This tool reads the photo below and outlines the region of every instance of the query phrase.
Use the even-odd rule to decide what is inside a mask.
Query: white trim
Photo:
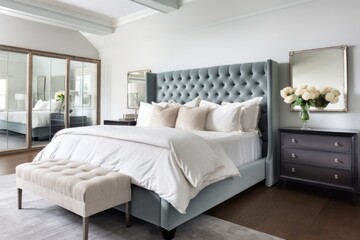
[[[179,9],[180,8],[180,4],[179,1],[181,0],[130,0],[132,1],[142,5],[153,9],[164,13],[168,13]]]
[[[107,19],[98,17],[93,17],[67,10],[65,10],[49,6],[49,5],[32,2],[28,3],[23,2],[19,1],[7,0],[0,0],[0,12],[5,14],[22,18],[34,21],[57,26],[74,30],[97,34],[101,35],[105,35],[110,34],[114,32],[111,19]]]
[[[140,11],[139,11],[129,15],[115,19],[113,21],[113,27],[116,28],[120,26],[137,20],[159,13],[160,12],[152,9],[145,9]]]

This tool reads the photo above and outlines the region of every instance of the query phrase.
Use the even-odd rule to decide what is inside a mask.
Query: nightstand
[[[136,124],[136,120],[129,120],[122,119],[118,120],[104,120],[104,125],[122,125],[135,126]]]
[[[51,124],[51,134],[53,135],[58,131],[64,128],[65,127],[64,120],[64,113],[60,113],[62,112],[58,113],[51,113],[51,120],[50,118]],[[69,127],[79,127],[84,126],[86,125],[87,117],[85,116],[71,116],[70,114],[70,118]]]
[[[359,131],[343,130],[332,130],[314,129],[304,130],[297,128],[283,128],[279,130],[280,132],[280,144],[281,148],[280,163],[280,181],[293,181],[346,191],[353,193],[354,200],[354,204],[357,204],[357,199],[359,187],[358,173],[359,165],[357,160],[359,147],[358,136]]]

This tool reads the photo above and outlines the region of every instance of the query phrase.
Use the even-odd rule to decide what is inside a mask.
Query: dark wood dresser
[[[294,181],[316,185],[351,192],[353,193],[354,203],[357,203],[358,189],[359,184],[358,175],[358,163],[357,159],[359,150],[358,131],[344,130],[333,130],[313,129],[305,130],[297,128],[281,128],[280,133],[281,152],[280,159],[280,181],[285,180]]]

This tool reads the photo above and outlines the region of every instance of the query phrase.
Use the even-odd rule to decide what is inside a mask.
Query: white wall
[[[1,31],[0,36],[0,44],[37,50],[45,51],[89,58],[99,58],[98,52],[81,33],[75,31],[53,26],[26,20],[6,15],[0,14],[0,27]]]
[[[360,8],[360,0],[255,0],[196,0],[184,6],[179,10],[166,15],[160,13],[118,28],[115,34],[103,37],[91,35],[86,36],[98,50],[102,61],[102,119],[116,119],[124,113],[132,111],[126,109],[126,71],[142,69],[150,69],[155,72],[255,61],[263,61],[271,58],[280,64],[280,87],[289,85],[288,60],[288,51],[293,50],[300,50],[348,44],[349,48],[349,92],[349,113],[311,113],[310,127],[337,128],[360,128],[360,105],[355,106],[360,94],[360,83],[355,80],[360,77],[360,68],[355,68],[360,63],[360,30],[357,25],[360,21],[360,16],[357,12]],[[298,113],[290,112],[287,104],[281,102],[281,126],[300,126]]]

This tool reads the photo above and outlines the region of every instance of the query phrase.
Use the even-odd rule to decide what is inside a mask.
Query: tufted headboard
[[[266,62],[260,62],[237,64],[210,67],[206,68],[183,70],[159,73],[147,73],[147,89],[146,98],[148,102],[154,101],[157,102],[173,100],[179,103],[184,103],[192,100],[198,96],[205,100],[220,103],[224,101],[231,102],[240,102],[248,100],[255,97],[262,96],[263,98],[260,104],[261,110],[259,125],[263,142],[263,157],[266,157],[267,170],[266,185],[272,185],[274,180],[274,173],[273,160],[276,148],[276,141],[278,122],[279,117],[278,112],[278,94],[279,96],[277,62],[268,59]]]

